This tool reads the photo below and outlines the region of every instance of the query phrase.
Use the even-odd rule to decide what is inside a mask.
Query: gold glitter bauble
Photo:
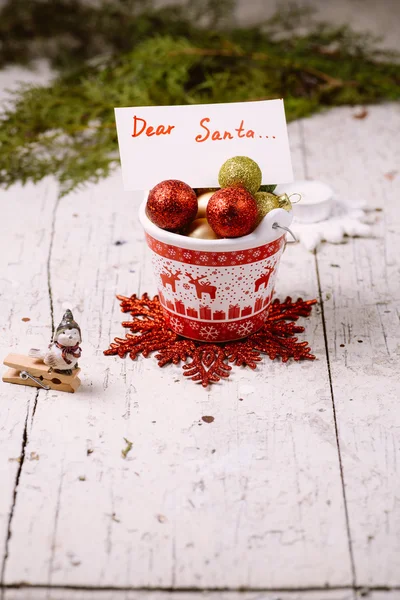
[[[207,217],[206,216],[206,211],[209,199],[210,199],[214,192],[210,191],[211,192],[204,193],[200,195],[197,197],[198,205],[198,209],[196,217],[196,219],[203,218]]]
[[[265,216],[272,210],[280,207],[279,204],[278,197],[271,193],[265,192],[257,192],[254,196],[257,206],[258,211],[257,226]]]
[[[252,194],[255,194],[258,190],[261,184],[262,176],[261,170],[255,161],[245,156],[237,156],[227,160],[222,166],[219,172],[218,178],[221,188],[225,188],[235,186],[241,186],[243,187]]]
[[[187,236],[192,238],[212,240],[219,239],[215,233],[210,226],[206,218],[198,218],[192,222],[187,231]]]
[[[292,204],[287,194],[285,193],[277,197],[278,202],[279,204],[279,208],[281,208],[289,212],[292,210]]]

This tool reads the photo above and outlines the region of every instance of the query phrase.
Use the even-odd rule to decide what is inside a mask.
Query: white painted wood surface
[[[55,588],[22,587],[20,588],[7,588],[4,592],[4,600],[55,600],[165,600],[166,596],[170,600],[212,600],[356,600],[360,599],[373,600],[400,600],[400,589],[394,589],[372,590],[368,588],[360,588],[356,590],[352,588],[344,588],[332,590],[317,589],[319,590],[281,591],[226,592],[222,591],[217,592],[203,591],[198,592],[188,591],[173,592],[138,590],[118,590],[114,589],[104,590],[94,590]]]
[[[51,600],[165,600],[166,596],[171,600],[195,600],[199,598],[203,600],[355,600],[354,591],[350,589],[309,591],[297,591],[289,592],[283,591],[275,592],[271,591],[255,592],[202,592],[198,593],[190,592],[168,592],[167,596],[165,592],[155,591],[122,591],[110,590],[106,591],[72,590],[53,589],[51,591]],[[45,588],[24,588],[22,589],[8,589],[5,593],[4,600],[49,600],[49,590]],[[391,592],[386,597],[381,596],[369,595],[367,600],[398,600],[400,595],[395,596],[396,592]]]
[[[400,473],[398,464],[400,456],[400,419],[398,405],[400,394],[400,349],[399,340],[400,266],[399,255],[400,231],[399,193],[400,189],[400,150],[395,133],[400,129],[400,106],[369,107],[369,115],[362,123],[350,117],[351,110],[336,110],[302,123],[306,148],[307,176],[336,182],[336,188],[344,195],[351,193],[366,199],[370,207],[384,210],[374,239],[351,240],[344,246],[322,248],[317,258],[323,292],[328,296],[324,304],[334,397],[337,414],[351,536],[357,580],[362,585],[399,585],[400,571]]]
[[[396,208],[400,175],[389,180],[385,175],[399,169],[399,152],[394,133],[400,126],[398,106],[371,107],[365,121],[353,120],[351,108],[336,110],[289,126],[296,175],[323,178],[343,194],[363,194],[373,208],[385,208],[373,239],[351,240],[343,246],[324,246],[315,257],[298,246],[289,246],[283,256],[277,289],[278,296],[322,297],[324,303],[305,324],[306,335],[319,361],[286,365],[265,361],[257,371],[235,370],[228,381],[207,391],[181,378],[179,366],[159,370],[152,359],[122,360],[101,354],[113,337],[122,334],[122,317],[114,293],[155,292],[142,233],[136,218],[137,200],[132,193],[123,193],[119,173],[98,185],[58,200],[54,181],[2,193],[2,310],[3,320],[2,351],[26,351],[31,345],[49,341],[52,305],[56,325],[67,303],[83,330],[82,388],[73,395],[0,385],[0,553],[5,600],[142,598],[175,597],[171,590],[180,588],[179,598],[195,598],[191,589],[234,590],[207,594],[212,598],[286,600],[344,600],[356,596],[356,587],[370,586],[374,594],[389,594],[373,587],[400,586],[400,531],[398,455],[399,450],[398,383],[399,328],[398,321],[399,282],[398,259],[400,223]],[[123,459],[124,437],[133,442],[132,451]],[[61,590],[57,586],[92,588],[96,590]],[[202,415],[214,415],[214,423],[203,423]],[[45,587],[13,589],[21,583]],[[232,593],[239,589],[249,590],[247,595]],[[396,599],[396,589],[387,598]]]

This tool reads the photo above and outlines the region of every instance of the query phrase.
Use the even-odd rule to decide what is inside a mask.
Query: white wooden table
[[[0,384],[0,566],[3,600],[131,600],[139,598],[193,600],[205,589],[205,598],[233,600],[349,600],[367,592],[370,600],[400,599],[400,416],[399,353],[400,153],[399,149],[400,109],[396,104],[368,108],[368,118],[356,121],[353,108],[338,109],[289,125],[295,177],[321,178],[341,193],[366,198],[372,210],[382,211],[372,239],[351,239],[341,246],[325,245],[314,255],[293,244],[283,256],[277,289],[278,297],[320,298],[303,334],[319,360],[285,364],[265,360],[257,371],[235,369],[228,381],[206,390],[180,377],[180,367],[168,366],[162,372],[152,359],[126,360],[102,356],[112,338],[122,334],[122,317],[115,294],[156,293],[133,194],[123,192],[119,172],[104,182],[58,200],[58,185],[52,180],[1,193],[0,341],[2,356],[50,341],[52,318],[57,324],[68,303],[83,331],[82,386],[75,395]],[[132,441],[132,451],[123,459],[124,437]],[[213,423],[202,422],[203,415],[213,415]]]

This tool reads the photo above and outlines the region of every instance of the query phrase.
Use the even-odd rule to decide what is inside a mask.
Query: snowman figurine
[[[64,315],[54,334],[53,339],[49,346],[48,350],[42,350],[33,348],[29,352],[29,356],[43,361],[45,365],[49,366],[50,370],[67,375],[72,375],[72,370],[78,367],[77,359],[81,357],[81,349],[79,345],[81,342],[81,331],[79,326],[74,320],[71,310],[66,310]]]

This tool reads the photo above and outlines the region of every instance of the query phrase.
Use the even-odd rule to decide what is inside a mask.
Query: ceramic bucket
[[[215,240],[195,239],[160,229],[149,220],[145,212],[146,200],[140,206],[140,218],[152,256],[152,262],[160,300],[165,318],[170,328],[181,336],[204,342],[220,342],[237,340],[252,334],[262,327],[268,314],[280,260],[285,244],[286,233],[281,229],[272,227],[275,223],[288,228],[292,220],[292,214],[282,209],[272,209],[253,233],[239,238]]]

